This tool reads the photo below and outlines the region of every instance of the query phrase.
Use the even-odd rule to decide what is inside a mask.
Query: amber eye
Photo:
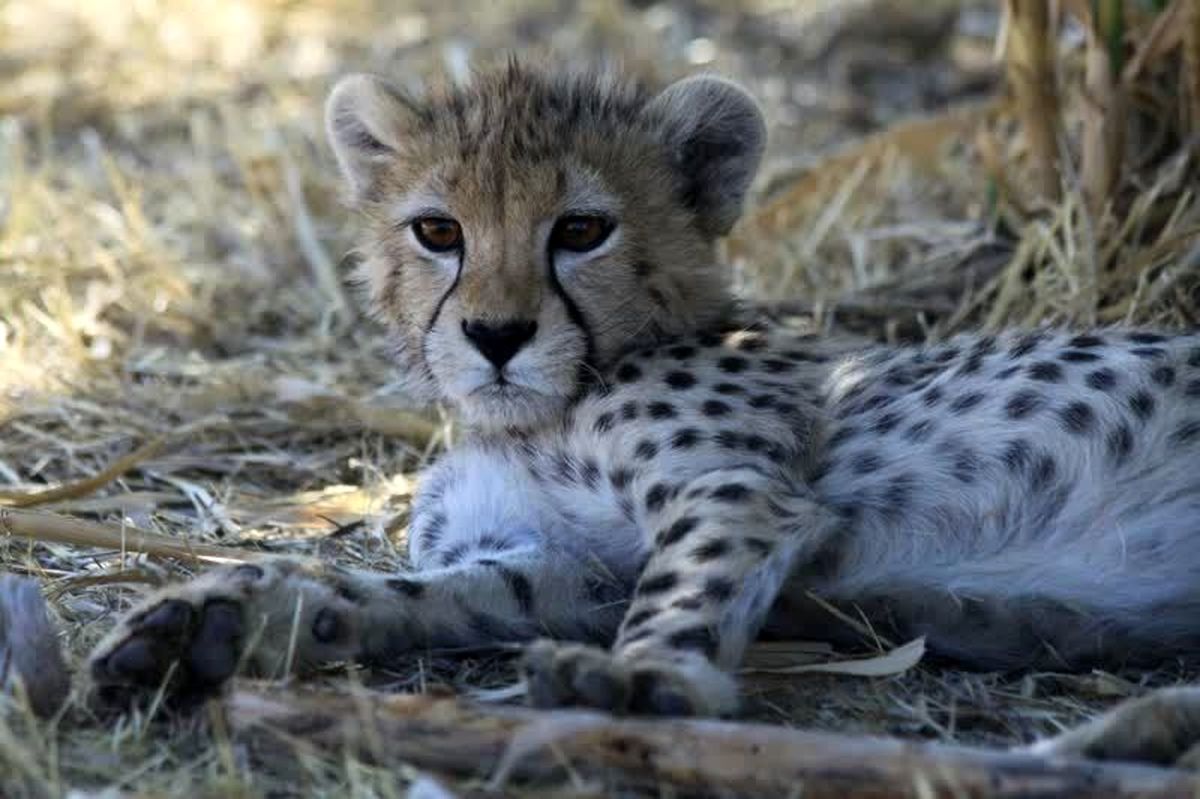
[[[601,245],[610,235],[614,227],[613,223],[604,217],[588,215],[573,215],[561,218],[555,225],[550,237],[550,246],[555,249],[581,253],[592,250]]]
[[[420,244],[431,252],[442,253],[460,249],[462,245],[462,232],[459,223],[452,219],[441,217],[423,217],[413,221],[412,226],[413,231]]]

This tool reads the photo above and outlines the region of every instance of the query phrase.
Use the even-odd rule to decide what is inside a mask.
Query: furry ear
[[[415,101],[381,79],[366,74],[355,74],[342,78],[331,91],[325,106],[325,119],[327,135],[354,202],[361,201],[369,192],[379,169],[397,156],[402,146],[405,132],[421,112]]]
[[[741,215],[743,201],[760,163],[766,141],[766,126],[758,105],[747,92],[732,82],[709,76],[696,76],[683,79],[669,86],[650,102],[647,109],[683,181],[685,199],[695,211],[702,230],[715,237],[726,234]]]

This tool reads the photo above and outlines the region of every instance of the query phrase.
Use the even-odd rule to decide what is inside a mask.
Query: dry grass
[[[382,342],[342,289],[340,261],[351,245],[349,220],[337,205],[334,168],[320,136],[319,100],[338,73],[367,68],[412,81],[514,48],[554,49],[577,57],[618,53],[638,68],[669,79],[701,64],[741,77],[766,101],[775,141],[759,207],[730,249],[748,295],[790,299],[786,309],[884,337],[941,336],[958,329],[1051,321],[1197,324],[1200,212],[1194,192],[1195,151],[1180,149],[1169,126],[1143,132],[1162,139],[1119,189],[1120,206],[1096,218],[1067,162],[1054,205],[1024,194],[1023,145],[1000,107],[959,122],[936,121],[908,138],[889,133],[865,146],[870,158],[820,161],[824,154],[905,116],[979,94],[999,69],[988,58],[996,23],[989,3],[969,3],[966,21],[945,37],[948,3],[682,2],[649,6],[598,0],[449,4],[258,0],[8,0],[0,9],[0,484],[8,496],[88,479],[150,441],[162,444],[98,490],[64,492],[41,508],[200,543],[321,556],[380,570],[399,566],[411,475],[455,433],[447,420],[411,413],[392,391]],[[255,758],[212,717],[165,721],[155,712],[100,721],[76,703],[52,722],[33,721],[12,702],[0,717],[0,781],[5,795],[62,796],[74,788],[144,796],[403,795],[417,774],[334,757]],[[1190,676],[1182,673],[981,675],[923,666],[892,677],[758,676],[751,681],[754,717],[786,724],[1001,744],[1055,731],[1116,699]],[[2,538],[0,566],[39,577],[64,623],[67,650],[77,660],[146,584],[188,575],[189,561]],[[502,652],[416,657],[373,679],[403,691],[505,687],[513,676]],[[1132,101],[1153,120],[1170,100],[1158,73]],[[596,793],[597,785],[566,785],[550,792]]]

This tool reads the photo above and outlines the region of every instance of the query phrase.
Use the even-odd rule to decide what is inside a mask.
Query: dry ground
[[[745,80],[768,108],[773,142],[755,217],[731,247],[744,292],[831,324],[889,337],[939,336],[961,327],[1056,320],[1196,325],[1198,207],[1184,178],[1195,168],[1190,155],[1162,165],[1138,189],[1148,198],[1129,228],[1099,243],[1077,201],[1031,215],[983,168],[968,126],[957,148],[912,147],[913,161],[887,153],[860,164],[822,161],[825,155],[903,118],[990,96],[998,72],[990,54],[998,20],[992,4],[685,0],[663,3],[574,0],[484,3],[346,0],[6,0],[0,14],[0,491],[34,490],[90,476],[141,444],[166,436],[165,449],[101,491],[53,504],[56,511],[228,545],[320,554],[353,565],[399,568],[410,477],[455,433],[448,421],[412,418],[392,391],[379,332],[359,316],[341,280],[353,226],[337,202],[335,170],[321,137],[320,103],[337,74],[366,68],[413,82],[518,48],[613,56],[665,80],[704,67]],[[42,796],[107,789],[115,796],[403,795],[415,771],[378,769],[337,757],[258,758],[205,718],[166,722],[153,713],[100,722],[75,705],[53,723],[32,723],[13,705],[0,714],[0,794]],[[900,675],[876,678],[809,676],[752,680],[753,716],[782,724],[995,744],[1021,742],[1059,729],[1118,699],[1189,677],[1168,665],[1156,673],[1002,675],[965,673],[923,664]],[[39,577],[64,625],[66,647],[76,661],[147,584],[188,575],[186,564],[0,537],[0,569]],[[477,689],[508,685],[513,675],[503,654],[420,656],[373,680],[400,690]],[[1002,126],[985,151],[1019,149]]]

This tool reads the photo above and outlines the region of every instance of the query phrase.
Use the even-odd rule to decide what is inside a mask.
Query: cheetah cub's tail
[[[23,693],[33,711],[41,717],[47,717],[58,711],[69,694],[71,680],[59,643],[58,627],[35,580],[9,575],[0,575],[0,689],[5,693]]]

